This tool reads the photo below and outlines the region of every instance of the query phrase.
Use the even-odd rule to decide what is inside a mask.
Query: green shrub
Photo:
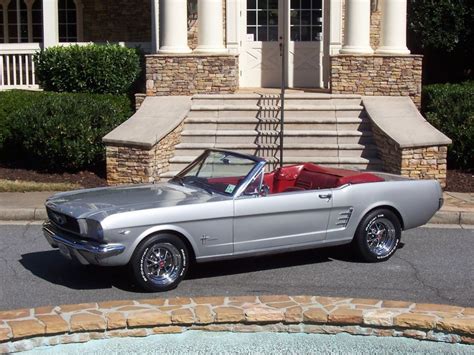
[[[472,171],[474,166],[474,81],[458,84],[437,84],[425,86],[423,89],[422,110],[428,121],[441,131],[451,138],[453,142],[448,151],[448,161],[451,167],[464,169]]]
[[[96,45],[92,44],[84,46],[75,45],[66,47],[62,46],[51,47],[41,51],[35,55],[36,72],[40,83],[45,91],[97,93],[123,94],[127,92],[140,73],[140,62],[137,50],[127,48],[116,45]]]
[[[54,171],[71,171],[90,168],[103,163],[105,156],[105,149],[101,138],[129,117],[132,113],[129,99],[125,96],[102,95],[96,94],[77,94],[42,92],[34,93],[35,99],[25,103],[21,103],[21,107],[11,113],[8,118],[10,132],[4,148],[10,156],[21,160],[28,166],[38,169]]]
[[[0,150],[1,150],[5,141],[10,135],[10,129],[9,118],[11,114],[15,111],[40,98],[37,92],[14,90],[10,91],[4,91],[0,92]]]

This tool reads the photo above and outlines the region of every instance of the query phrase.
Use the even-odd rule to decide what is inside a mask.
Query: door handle
[[[328,199],[328,200],[332,198],[332,194],[328,193],[330,194],[319,194],[319,198],[324,199]]]

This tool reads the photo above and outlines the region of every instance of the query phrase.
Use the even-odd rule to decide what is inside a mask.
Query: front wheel
[[[141,287],[149,291],[156,292],[166,291],[175,288],[181,281],[184,277],[187,271],[189,262],[188,252],[184,243],[178,237],[168,234],[161,234],[149,237],[139,244],[134,253],[130,262],[133,275],[135,279]]]
[[[401,227],[399,219],[392,211],[385,209],[378,209],[369,213],[363,218],[358,227],[353,241],[353,245],[362,259],[369,262],[384,261],[389,259],[397,249],[401,236]]]

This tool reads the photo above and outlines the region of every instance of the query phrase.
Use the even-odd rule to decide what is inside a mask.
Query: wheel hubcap
[[[373,221],[368,225],[366,234],[367,238],[368,247],[371,252],[378,256],[385,256],[391,253],[391,252],[396,245],[396,240],[397,240],[395,227],[391,221],[385,218],[381,218]]]
[[[153,283],[161,285],[166,285],[173,282],[177,279],[182,268],[182,259],[181,254],[177,248],[173,245],[168,243],[159,243],[161,244],[156,244],[149,248],[145,255],[143,264],[144,272],[146,275]]]

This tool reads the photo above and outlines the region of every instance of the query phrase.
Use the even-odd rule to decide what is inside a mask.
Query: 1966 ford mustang
[[[81,263],[108,266],[129,265],[138,284],[149,291],[163,291],[175,288],[183,278],[193,261],[200,262],[351,243],[362,259],[370,262],[387,260],[397,249],[402,231],[425,224],[443,204],[442,191],[438,182],[433,180],[415,181],[388,174],[363,172],[323,167],[309,163],[282,167],[271,172],[265,172],[266,160],[254,156],[219,150],[206,150],[203,154],[171,180],[165,183],[89,189],[56,194],[45,201],[49,219],[43,226],[44,235],[51,245],[58,248],[64,256],[77,260]]]

